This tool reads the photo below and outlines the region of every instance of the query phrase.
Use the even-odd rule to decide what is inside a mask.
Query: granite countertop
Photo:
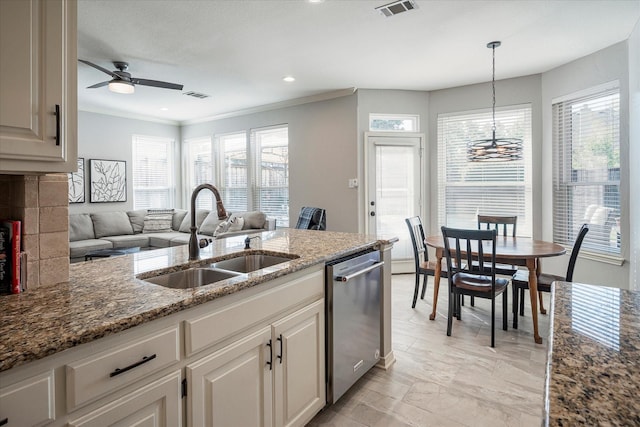
[[[288,262],[198,288],[186,289],[170,289],[136,279],[136,275],[152,272],[171,271],[178,266],[208,264],[212,258],[229,258],[233,253],[244,252],[244,235],[215,240],[209,247],[201,249],[200,260],[188,262],[188,245],[171,248],[143,251],[135,254],[70,264],[70,282],[35,289],[21,294],[0,297],[0,372],[64,350],[218,298],[338,257],[389,242],[363,234],[286,229],[251,234],[260,235],[262,239],[252,239],[251,245],[253,253],[283,253],[300,256]]]
[[[549,351],[545,392],[545,425],[556,426],[594,425],[623,426],[640,425],[640,343],[640,292],[607,287],[566,282],[556,282],[552,296],[552,334]]]

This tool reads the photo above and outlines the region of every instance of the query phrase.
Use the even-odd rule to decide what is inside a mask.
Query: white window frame
[[[369,131],[374,132],[403,132],[420,133],[420,119],[419,115],[407,114],[396,114],[374,113],[369,113]],[[373,126],[373,122],[377,120],[386,121],[410,121],[413,125],[413,129],[381,129]]]
[[[133,209],[154,208],[170,208],[174,207],[176,191],[175,176],[175,169],[176,147],[175,140],[171,138],[143,135],[133,135],[131,151],[132,153],[132,172],[133,204]],[[166,146],[167,159],[166,170],[161,174],[167,177],[166,185],[145,187],[136,182],[136,176],[138,173],[138,164],[141,160],[137,154],[137,144],[160,144]],[[166,191],[166,206],[158,206],[153,203],[142,203],[136,194],[145,190],[150,191]]]
[[[582,223],[590,223],[590,228],[581,248],[581,256],[601,261],[621,264],[622,238],[615,220],[622,216],[623,196],[621,191],[620,132],[621,97],[619,81],[613,81],[552,100],[553,200],[553,241],[571,249]],[[602,131],[602,126],[591,133],[604,139],[612,138],[614,145],[607,148],[618,156],[618,179],[610,177],[616,168],[609,165],[611,159],[607,157],[607,167],[597,166],[587,169],[574,169],[572,147],[576,138],[576,145],[588,144],[588,137],[574,138],[573,134],[574,120],[572,107],[583,109],[588,108],[587,113],[593,113],[597,107],[605,107],[610,100],[609,110],[617,111],[609,129]],[[607,179],[601,176],[585,179],[590,174],[604,173],[606,168]],[[581,114],[578,131],[584,129],[581,112],[575,112]],[[601,187],[600,191],[586,191],[594,188]],[[590,164],[599,163],[595,159]],[[583,194],[577,194],[581,189]],[[604,223],[596,218],[602,218]]]
[[[532,104],[520,104],[496,108],[496,118],[497,136],[522,138],[523,142],[523,160],[504,162],[473,162],[467,161],[466,147],[471,140],[491,137],[492,109],[463,111],[438,115],[437,124],[438,168],[438,212],[437,225],[464,228],[477,228],[477,215],[518,215],[517,236],[532,237],[533,233],[532,197]],[[507,194],[495,197],[495,207],[491,198],[492,193],[481,190],[489,188],[505,188],[509,186],[523,187],[517,200],[509,199]],[[461,198],[458,207],[462,213],[448,213],[448,202],[456,197]],[[509,172],[516,180],[505,180],[501,178],[500,168],[507,168]],[[523,120],[522,128],[518,129],[517,120]],[[447,144],[453,152],[447,153]],[[467,190],[461,194],[457,188]],[[461,204],[463,199],[468,206]]]

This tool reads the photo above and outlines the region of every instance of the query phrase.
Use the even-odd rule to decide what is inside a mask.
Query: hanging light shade
[[[496,138],[496,132],[495,109],[496,100],[495,91],[495,48],[501,45],[501,41],[494,41],[487,44],[487,47],[492,49],[493,54],[492,91],[493,96],[492,111],[492,137],[488,139],[484,139],[469,141],[467,149],[467,159],[470,161],[510,161],[522,159],[523,145],[523,140],[516,138]]]

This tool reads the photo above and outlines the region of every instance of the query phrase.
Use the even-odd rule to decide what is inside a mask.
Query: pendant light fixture
[[[523,145],[523,140],[516,138],[496,138],[496,132],[495,109],[496,102],[495,89],[495,48],[501,45],[501,41],[494,41],[487,44],[487,47],[492,49],[493,57],[492,90],[493,95],[492,114],[492,138],[486,139],[475,140],[468,143],[467,152],[467,159],[474,162],[485,161],[513,161],[522,159]]]

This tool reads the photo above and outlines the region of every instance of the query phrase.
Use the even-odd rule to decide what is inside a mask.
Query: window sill
[[[613,265],[620,266],[624,265],[625,259],[617,255],[611,255],[600,253],[590,252],[582,250],[578,257],[584,259],[600,262]]]

